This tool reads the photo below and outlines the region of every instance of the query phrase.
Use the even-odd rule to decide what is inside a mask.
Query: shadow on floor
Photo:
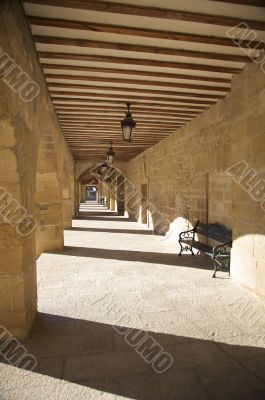
[[[149,230],[142,230],[136,229],[138,230],[114,229],[96,228],[89,228],[77,227],[79,228],[74,227],[66,230],[77,231],[98,232],[117,233],[134,234],[149,235],[153,235],[153,232]]]
[[[79,247],[65,246],[63,250],[54,252],[50,251],[46,253],[54,254],[58,254],[67,256],[84,257],[104,259],[112,259],[124,261],[141,262],[147,263],[180,266],[191,268],[197,268],[201,269],[212,270],[213,268],[211,263],[206,257],[197,255],[183,255],[180,257],[175,253],[163,253],[122,250],[105,249],[99,248]]]
[[[37,358],[38,362],[35,372],[124,397],[129,399],[144,400],[265,400],[265,348],[230,345],[218,342],[144,331],[133,329],[128,336],[130,345],[125,340],[129,328],[116,327],[122,334],[117,332],[112,325],[45,314],[38,314],[33,327],[31,337],[23,343],[27,350]],[[157,373],[151,365],[159,366],[159,362],[153,362],[158,356],[161,349],[172,357],[173,365],[163,373]],[[135,347],[146,356],[146,362],[136,351]],[[146,342],[138,347],[139,339],[146,338]],[[153,348],[147,346],[153,343]],[[30,378],[34,380],[34,373]],[[97,398],[101,398],[100,393]]]

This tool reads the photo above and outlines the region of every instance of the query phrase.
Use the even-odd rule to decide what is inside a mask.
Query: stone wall
[[[27,336],[36,312],[37,303],[36,282],[36,237],[37,239],[37,255],[42,251],[63,248],[64,200],[73,200],[73,194],[66,193],[66,188],[73,192],[73,160],[60,129],[37,58],[35,49],[19,0],[2,0],[0,10],[0,149],[0,208],[1,212],[0,225],[0,322],[20,339]],[[28,230],[26,235],[21,235],[21,226],[17,223],[13,224],[22,208],[36,219],[37,229]],[[39,88],[39,93],[32,101],[20,90],[27,75]],[[7,217],[9,200],[11,199],[9,218],[3,217],[3,211]],[[7,71],[10,65],[16,66],[8,76]],[[20,207],[19,211],[15,211],[15,206]],[[66,169],[68,178],[63,174]],[[9,57],[8,63],[3,62]],[[67,219],[69,224],[69,210]]]
[[[166,229],[175,240],[179,231],[199,219],[204,222],[218,222],[233,230],[232,277],[241,284],[265,297],[265,213],[259,200],[265,197],[265,192],[261,182],[254,197],[246,189],[251,183],[245,181],[245,188],[237,182],[239,173],[232,167],[237,162],[242,162],[255,171],[248,175],[246,181],[255,175],[255,179],[251,184],[251,188],[260,180],[264,180],[265,168],[265,75],[257,64],[246,66],[244,71],[233,79],[231,92],[222,100],[166,139],[130,161],[126,166],[125,173],[137,190],[141,192],[143,183],[147,183],[147,195],[149,203],[148,223],[152,227],[155,211],[169,221],[170,227]],[[141,198],[128,201],[128,191],[126,209],[134,219],[141,221]],[[226,171],[230,168],[230,174]]]

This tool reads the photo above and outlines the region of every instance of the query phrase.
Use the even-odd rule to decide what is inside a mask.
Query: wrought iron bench
[[[190,250],[193,256],[194,255],[193,248],[194,248],[201,252],[210,257],[213,263],[214,267],[214,272],[213,277],[215,277],[218,270],[226,271],[230,273],[230,252],[232,245],[232,231],[226,228],[221,225],[216,223],[208,225],[197,221],[194,228],[190,230],[179,233],[179,243],[181,249],[179,255],[180,257],[182,253],[185,249],[185,251]],[[214,246],[207,244],[195,239],[195,234],[200,235],[213,240],[220,243]]]

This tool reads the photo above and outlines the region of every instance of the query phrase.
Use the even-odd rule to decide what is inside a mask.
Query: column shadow
[[[23,342],[28,351],[38,359],[38,365],[34,372],[63,380],[130,399],[141,400],[208,400],[263,400],[265,396],[265,349],[257,347],[230,345],[220,342],[133,329],[127,337],[135,335],[151,338],[155,346],[152,348],[147,345],[145,350],[146,360],[135,351],[141,348],[137,344],[137,340],[127,343],[125,339],[125,332],[131,328],[110,325],[108,324],[41,313],[36,318],[32,331],[31,337]],[[159,373],[154,370],[155,360],[159,353],[156,345],[160,345],[159,350],[170,354],[174,363],[163,373],[161,368]],[[123,334],[117,333],[116,329],[123,332]],[[35,375],[31,374],[32,381]]]
[[[125,250],[118,250],[97,248],[65,246],[63,250],[54,252],[47,252],[53,254],[69,256],[93,258],[106,259],[112,259],[124,261],[140,262],[156,264],[173,265],[178,266],[182,266],[190,268],[196,268],[210,270],[214,269],[211,263],[205,256],[195,255],[183,255],[180,257],[178,257],[177,253],[168,253],[148,252]]]

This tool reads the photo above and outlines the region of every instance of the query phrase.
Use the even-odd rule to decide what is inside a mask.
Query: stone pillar
[[[102,190],[102,183],[103,182],[99,181],[98,190],[98,201],[101,205]]]
[[[0,118],[0,255],[0,324],[10,331],[19,339],[27,337],[34,319],[37,309],[36,257],[35,252],[35,234],[36,222],[31,215],[33,210],[32,203],[34,179],[31,173],[33,162],[21,163],[21,148],[17,146],[17,139],[14,132],[19,131],[19,140],[27,135],[27,131],[23,124],[15,123],[8,118]],[[0,99],[2,94],[2,89],[7,90],[0,81]],[[21,176],[28,177],[25,181],[21,183]],[[25,224],[27,220],[30,224],[27,230]],[[3,102],[6,107],[8,103]],[[21,219],[25,222],[20,223]]]
[[[75,181],[75,217],[78,217],[79,213],[80,201],[80,183],[77,181]]]
[[[56,148],[54,141],[54,133],[50,126],[42,132],[37,157],[36,189],[34,201],[35,205],[35,216],[38,222],[38,225],[36,233],[36,251],[38,256],[45,251],[53,251],[62,249],[64,245],[63,218],[63,210],[62,187],[59,177]]]
[[[74,204],[74,193],[73,189],[74,181],[74,174],[73,165],[64,165],[63,172],[63,188],[62,192],[63,208],[63,223],[64,229],[68,229],[72,227],[73,208]]]
[[[110,201],[110,210],[112,211],[116,211],[116,205],[115,196],[113,192],[111,190]]]
[[[111,192],[110,185],[108,185],[107,201],[107,206],[109,210],[111,207]]]
[[[81,202],[84,203],[85,203],[86,199],[86,185],[82,184],[81,185]]]
[[[124,214],[125,209],[124,200],[124,177],[121,175],[120,174],[117,178],[117,214],[123,216]]]

